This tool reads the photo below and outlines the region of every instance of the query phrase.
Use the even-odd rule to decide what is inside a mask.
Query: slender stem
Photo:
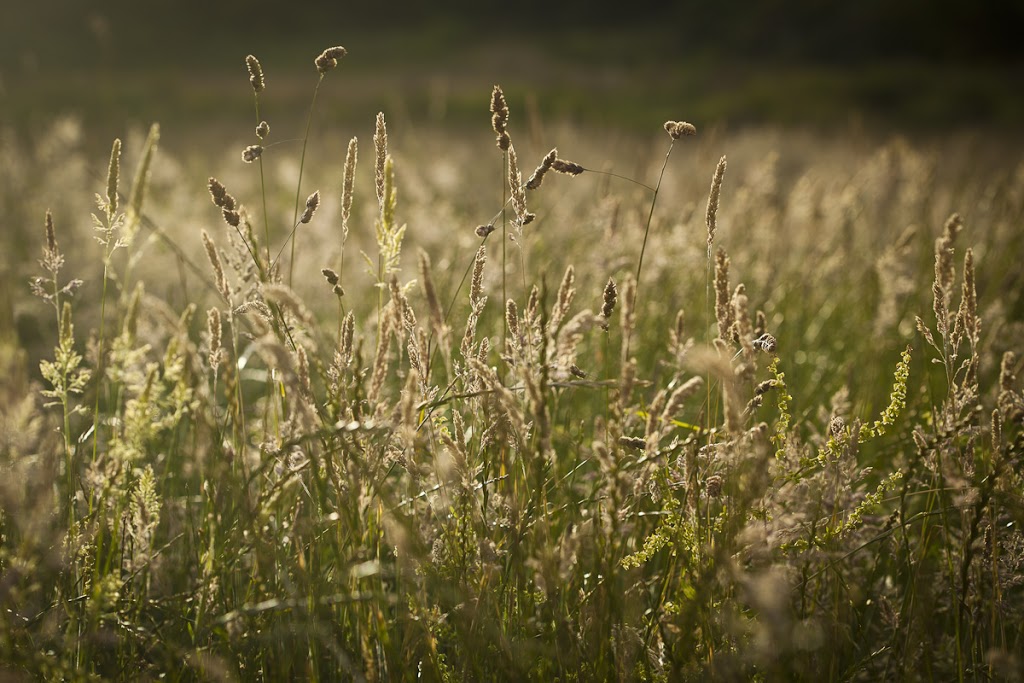
[[[668,161],[674,147],[674,139],[670,144],[665,156],[662,168],[660,172],[658,182],[653,191],[654,193],[645,228],[645,232],[639,259],[633,296],[633,300],[632,305],[635,310],[638,297],[641,272],[652,219],[661,185]],[[631,339],[631,329],[627,334],[626,354],[628,359]]]
[[[269,214],[267,209],[266,188],[262,154],[258,159],[260,175],[261,192],[264,218],[265,234],[265,243],[267,255],[268,272],[270,265],[270,246],[269,223]],[[254,97],[255,111],[257,126],[261,123],[259,101],[259,97],[258,93],[254,91]]]
[[[300,160],[299,176],[296,189],[295,202],[293,216],[293,225],[298,225],[299,209],[299,205],[301,193],[301,185],[306,151],[311,123],[319,88],[323,80],[323,73],[321,73],[314,91],[307,119],[305,131],[303,138],[303,145]],[[292,287],[292,282],[295,258],[295,231],[293,230],[291,237],[291,249],[288,284]]]

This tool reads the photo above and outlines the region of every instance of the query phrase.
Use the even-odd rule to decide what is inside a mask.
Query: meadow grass
[[[951,139],[936,147],[858,141],[826,147],[793,136],[704,134],[689,123],[653,120],[639,160],[569,129],[555,150],[496,87],[489,98],[498,151],[488,142],[488,92],[481,93],[479,130],[431,143],[420,130],[390,136],[383,112],[372,122],[372,164],[358,164],[358,136],[317,130],[313,106],[322,88],[344,88],[344,48],[334,47],[310,64],[312,101],[302,137],[289,142],[265,115],[275,85],[252,55],[246,61],[255,101],[256,133],[206,170],[157,150],[159,128],[115,142],[106,166],[75,153],[76,125],[63,120],[32,148],[5,137],[1,146],[13,254],[29,239],[36,255],[6,264],[0,356],[0,667],[11,679],[226,680],[1014,680],[1024,674],[1024,441],[1021,366],[1024,163],[972,165],[979,148]],[[98,190],[92,227],[76,218],[83,196]],[[33,215],[36,199],[53,207]]]

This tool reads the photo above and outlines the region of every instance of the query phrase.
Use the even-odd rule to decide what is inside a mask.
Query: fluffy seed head
[[[536,168],[534,172],[528,180],[526,184],[526,189],[531,190],[535,190],[539,188],[543,182],[543,178],[557,158],[557,149],[554,148],[543,158],[541,164]]]
[[[251,84],[255,92],[258,93],[264,90],[265,86],[263,71],[259,61],[256,57],[250,54],[245,58]]]
[[[494,232],[495,228],[493,224],[479,225],[475,230],[476,235],[483,238],[489,235]]]
[[[300,224],[308,224],[318,208],[320,201],[319,191],[316,191],[307,198],[304,211],[299,220]]]
[[[242,153],[242,160],[247,163],[252,163],[262,155],[264,148],[260,145],[250,145],[245,148]]]
[[[269,135],[270,129],[269,125],[267,121],[263,120],[258,125],[256,129],[256,135],[262,140],[266,138]]]
[[[709,252],[712,246],[717,226],[717,215],[719,207],[721,188],[727,164],[726,158],[723,154],[719,161],[714,174],[711,186],[706,212],[706,222],[708,234],[707,241]]]
[[[665,121],[664,128],[673,140],[677,140],[681,137],[686,136],[695,136],[697,131],[694,125],[684,121],[670,121]]]
[[[357,162],[358,148],[357,138],[353,137],[350,141],[348,146],[343,174],[342,204],[341,210],[343,241],[347,237],[348,231],[348,224],[351,214],[353,199],[354,176]]]
[[[551,165],[551,169],[559,173],[575,176],[580,174],[585,170],[581,165],[562,159],[555,159]]]
[[[347,55],[347,50],[341,46],[335,46],[324,50],[315,60],[315,64],[319,72],[322,74],[338,66],[338,60]]]
[[[604,320],[601,323],[601,327],[607,331],[609,326],[609,321],[614,311],[618,295],[616,284],[613,278],[609,276],[609,279],[605,286],[603,293],[603,301],[601,315]]]
[[[215,177],[210,177],[208,181],[208,187],[213,203],[217,206],[227,211],[234,211],[236,208],[236,203],[233,197],[227,193],[226,188]]]
[[[339,280],[338,274],[333,270],[329,268],[322,268],[321,272],[329,284],[333,286],[338,284]]]
[[[509,150],[510,138],[506,129],[509,116],[509,110],[502,89],[498,84],[493,87],[490,109],[492,113],[492,127],[496,135],[496,142],[498,147],[504,151]]]

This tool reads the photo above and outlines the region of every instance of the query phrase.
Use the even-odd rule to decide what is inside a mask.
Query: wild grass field
[[[918,140],[851,125],[831,135],[765,128],[734,130],[681,113],[640,133],[542,121],[525,98],[481,90],[478,123],[441,129],[383,112],[349,129],[323,124],[316,99],[345,89],[345,50],[331,47],[309,64],[309,109],[289,114],[296,127],[264,119],[278,87],[252,56],[237,73],[254,106],[238,115],[236,131],[160,146],[160,126],[129,128],[99,157],[78,120],[60,117],[33,131],[0,130],[0,203],[4,220],[0,338],[0,675],[9,680],[727,680],[1019,680],[1024,674],[1024,402],[1019,374],[1024,346],[1024,147],[967,130]]]

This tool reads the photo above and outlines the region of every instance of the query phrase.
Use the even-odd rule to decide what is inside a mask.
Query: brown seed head
[[[618,295],[616,284],[613,278],[610,277],[603,291],[603,302],[601,316],[605,319],[601,324],[602,328],[608,330],[609,321],[614,311]]]
[[[488,224],[486,225],[481,225],[476,228],[475,233],[480,237],[486,237],[495,231],[495,226],[492,224]]]
[[[243,161],[247,163],[252,163],[262,155],[264,148],[260,145],[250,145],[243,150],[242,157]]]
[[[722,491],[723,481],[722,477],[719,475],[710,475],[705,482],[705,486],[708,497],[712,498],[716,498],[720,497]]]
[[[509,110],[501,88],[498,84],[493,87],[490,109],[492,113],[492,127],[496,135],[496,140],[498,147],[504,151],[508,150],[510,143],[510,139],[506,129],[509,116]]]
[[[250,79],[250,83],[257,94],[265,89],[264,75],[260,63],[256,57],[252,55],[248,55],[245,59]]]
[[[304,211],[299,220],[300,224],[308,224],[318,208],[320,201],[319,191],[316,191],[307,198]]]
[[[693,136],[697,133],[695,126],[687,122],[681,121],[670,121],[665,121],[664,128],[673,140],[677,140],[681,137],[686,136]]]
[[[270,130],[269,124],[264,120],[257,125],[256,131],[256,135],[262,140],[266,138],[269,134]]]
[[[51,255],[55,255],[58,251],[58,247],[55,235],[55,230],[51,212],[48,208],[45,215],[45,228],[47,247],[46,246],[47,252]]]
[[[333,270],[329,268],[322,268],[321,272],[329,284],[333,286],[338,284],[339,280],[338,274]]]
[[[226,188],[215,177],[210,177],[208,181],[208,187],[213,203],[217,206],[227,211],[232,211],[236,209],[236,204],[234,199],[231,195],[227,193]]]
[[[534,172],[528,180],[525,187],[529,190],[536,190],[541,186],[544,176],[551,167],[557,158],[557,149],[552,149],[543,159],[540,165],[536,168]]]
[[[585,169],[581,165],[562,159],[555,159],[551,165],[551,169],[559,173],[575,176],[581,174]]]

